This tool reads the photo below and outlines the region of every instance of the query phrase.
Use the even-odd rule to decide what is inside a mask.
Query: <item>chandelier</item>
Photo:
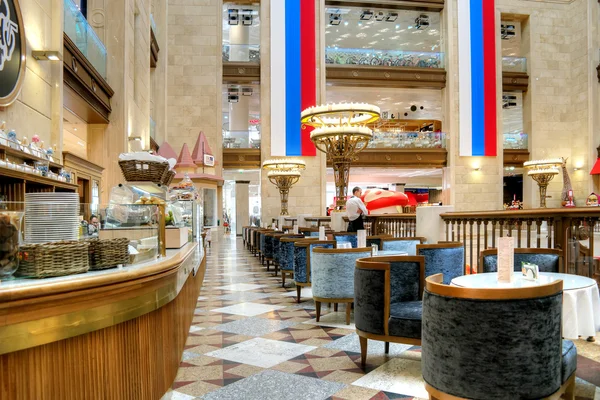
[[[523,165],[528,171],[528,175],[537,182],[539,188],[540,200],[540,208],[546,208],[547,188],[550,181],[559,173],[559,169],[563,162],[563,158],[557,158],[553,159],[527,161]]]
[[[269,170],[267,175],[270,182],[278,188],[280,194],[281,208],[280,215],[288,215],[288,199],[289,191],[293,185],[297,183],[301,175],[300,171],[305,169],[305,163],[303,160],[290,158],[284,158],[280,159],[274,159],[263,162],[263,169]]]
[[[373,135],[372,131],[367,125],[377,121],[380,117],[380,111],[379,107],[363,103],[340,103],[311,107],[303,111],[301,115],[301,123],[307,125],[315,127],[311,134],[311,140],[317,149],[327,154],[327,159],[332,163],[336,189],[336,207],[339,211],[345,206],[348,188],[350,165],[357,154],[366,148]]]

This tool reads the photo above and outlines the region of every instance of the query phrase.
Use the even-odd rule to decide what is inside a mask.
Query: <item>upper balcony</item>
[[[443,53],[437,52],[424,52],[391,50],[384,50],[340,48],[326,48],[326,64],[339,65],[357,65],[374,66],[422,68],[444,68],[444,57]]]
[[[107,52],[106,48],[86,19],[72,0],[64,0],[64,32],[71,40],[79,50],[87,59],[101,76],[106,80],[107,74]]]

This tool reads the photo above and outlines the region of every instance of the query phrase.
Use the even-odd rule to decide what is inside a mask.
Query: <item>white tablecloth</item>
[[[512,283],[498,283],[497,278],[497,273],[488,273],[469,275],[458,277],[452,280],[452,284],[457,286],[475,288],[501,288],[534,286],[540,284],[546,284],[558,279],[563,280],[563,295],[562,331],[563,338],[576,339],[580,336],[584,338],[595,336],[600,329],[600,295],[597,284],[593,279],[574,275],[554,273],[540,273],[540,278],[538,283],[522,279],[522,274],[516,271]]]

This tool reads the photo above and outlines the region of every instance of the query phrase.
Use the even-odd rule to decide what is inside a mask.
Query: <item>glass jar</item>
[[[7,211],[0,211],[0,278],[5,278],[12,275],[18,268],[19,264],[19,250],[21,235],[21,227],[23,212]]]

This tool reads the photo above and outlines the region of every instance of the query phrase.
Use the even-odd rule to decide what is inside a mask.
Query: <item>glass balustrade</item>
[[[248,44],[240,45],[224,44],[222,47],[222,58],[224,62],[243,62],[260,63],[260,45],[256,44]]]
[[[260,133],[256,131],[225,131],[223,134],[223,148],[252,149],[260,149]]]
[[[334,48],[330,47],[326,49],[326,64],[341,65],[360,65],[383,66],[409,67],[420,68],[444,68],[444,53],[436,52],[423,52],[405,51],[383,50],[340,48]]]
[[[519,149],[528,150],[528,134],[521,132],[512,132],[508,133],[503,133],[503,149]]]
[[[441,132],[380,132],[374,131],[373,137],[368,146],[368,148],[377,149],[385,148],[386,149],[437,149],[446,148],[446,134]]]
[[[152,13],[150,15],[150,21],[151,29],[154,31],[155,35],[158,35],[159,33],[157,26]]]
[[[502,57],[502,71],[507,72],[518,72],[527,73],[527,59],[523,57]]]
[[[106,48],[75,4],[72,0],[64,0],[64,31],[77,47],[94,67],[101,76],[106,80],[106,75],[107,53]]]

